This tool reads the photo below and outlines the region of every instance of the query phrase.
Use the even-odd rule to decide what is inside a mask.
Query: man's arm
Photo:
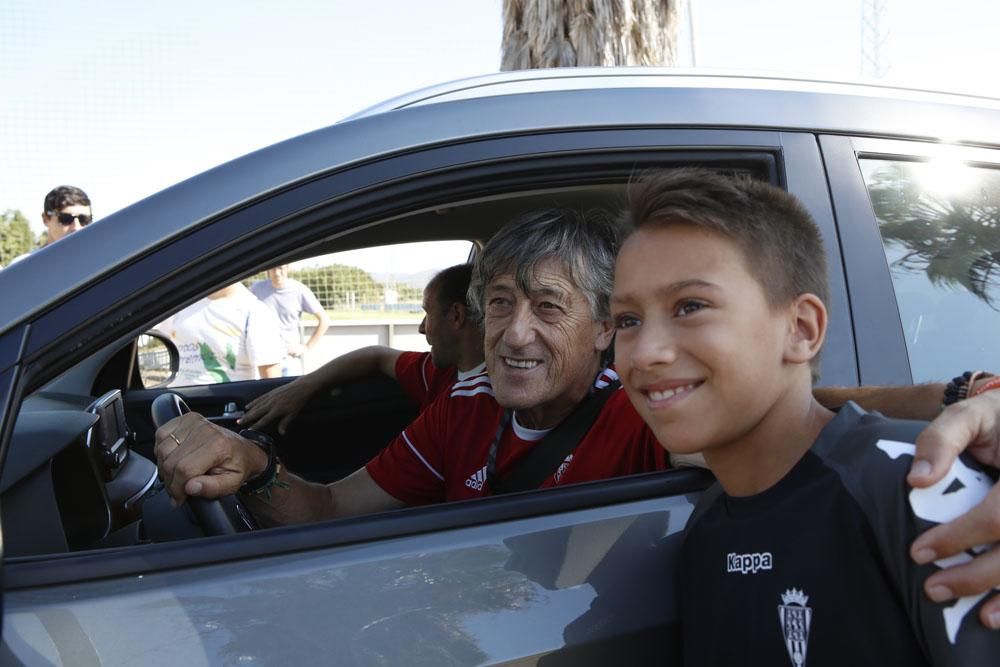
[[[364,467],[345,478],[328,485],[307,482],[281,468],[275,484],[269,489],[270,499],[262,494],[241,494],[240,498],[264,527],[334,519],[402,508],[405,504],[393,497],[376,484]]]
[[[316,328],[305,345],[306,350],[313,350],[325,334],[330,324],[330,320],[325,310],[321,309],[312,314],[318,319]]]
[[[261,378],[274,378],[281,377],[281,364],[270,364],[266,365],[258,366],[258,373]]]
[[[189,497],[215,498],[236,493],[244,482],[264,472],[267,465],[267,456],[259,447],[230,431],[209,422],[195,412],[171,420],[157,430],[155,450],[158,468],[168,493],[175,502],[182,503]],[[405,505],[381,489],[363,468],[334,484],[326,485],[307,482],[281,468],[275,483],[266,490],[270,495],[259,493],[240,495],[254,515],[265,526],[330,519],[398,508]]]
[[[923,384],[910,386],[854,387],[824,387],[814,389],[814,396],[824,407],[831,408],[839,407],[848,401],[853,401],[866,410],[878,412],[893,418],[930,421],[940,415],[945,384]]]
[[[334,359],[318,369],[291,382],[260,396],[248,403],[246,412],[238,423],[246,428],[263,428],[277,420],[278,433],[285,434],[287,427],[313,396],[324,389],[380,372],[392,379],[396,379],[395,364],[402,351],[382,346],[370,346],[350,352]]]

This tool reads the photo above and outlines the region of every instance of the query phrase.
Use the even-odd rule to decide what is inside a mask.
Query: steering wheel
[[[234,495],[213,499],[190,497],[186,500],[199,525],[207,536],[226,535],[256,529],[256,522]],[[160,395],[154,399],[151,406],[152,420],[157,428],[176,417],[189,412],[191,410],[180,396],[169,392]]]

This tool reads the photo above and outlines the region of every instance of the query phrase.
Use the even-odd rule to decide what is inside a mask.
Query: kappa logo
[[[761,570],[772,570],[773,564],[773,557],[770,551],[760,553],[749,553],[745,554],[731,553],[727,554],[727,573],[755,574]]]
[[[483,468],[468,478],[465,482],[465,486],[478,491],[482,491],[486,478],[486,465]]]
[[[807,606],[808,598],[803,591],[792,588],[781,595],[782,604],[778,606],[779,618],[786,647],[794,667],[801,667],[805,665],[811,621],[812,609]]]

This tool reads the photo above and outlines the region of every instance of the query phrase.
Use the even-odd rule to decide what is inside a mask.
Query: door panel
[[[251,660],[263,664],[393,664],[428,665],[491,663],[545,656],[542,664],[575,664],[583,655],[588,663],[630,655],[632,661],[671,665],[678,617],[673,598],[672,567],[680,533],[692,509],[692,497],[681,495],[448,531],[195,568],[31,590],[9,591],[5,597],[3,639],[6,649],[25,664],[84,664],[96,654],[103,664],[233,664]]]

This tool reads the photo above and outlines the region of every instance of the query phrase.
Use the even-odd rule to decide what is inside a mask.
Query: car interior
[[[157,479],[152,450],[155,430],[150,407],[156,397],[172,391],[192,409],[235,429],[235,419],[223,414],[242,409],[250,400],[294,378],[289,377],[179,388],[145,387],[137,363],[137,340],[133,338],[103,347],[27,396],[21,404],[0,486],[5,555],[13,563],[36,556],[156,543],[199,537],[209,533],[187,507],[172,508]],[[625,202],[625,190],[630,171],[623,168],[615,178],[579,186],[514,191],[435,204],[331,234],[325,239],[286,255],[267,257],[239,275],[217,275],[216,286],[240,280],[274,265],[340,251],[405,242],[460,239],[472,241],[474,254],[501,225],[523,213],[545,207],[603,208],[618,211]],[[386,445],[416,414],[416,408],[392,380],[377,376],[332,389],[317,396],[276,443],[283,463],[298,475],[317,482],[333,482],[360,467]],[[774,181],[778,179],[773,160],[724,162],[719,168]],[[677,492],[706,488],[712,478],[700,471],[694,478],[689,476]],[[243,517],[242,530],[253,526],[252,518]],[[157,314],[161,320],[179,308]],[[181,306],[211,291],[206,289]]]

